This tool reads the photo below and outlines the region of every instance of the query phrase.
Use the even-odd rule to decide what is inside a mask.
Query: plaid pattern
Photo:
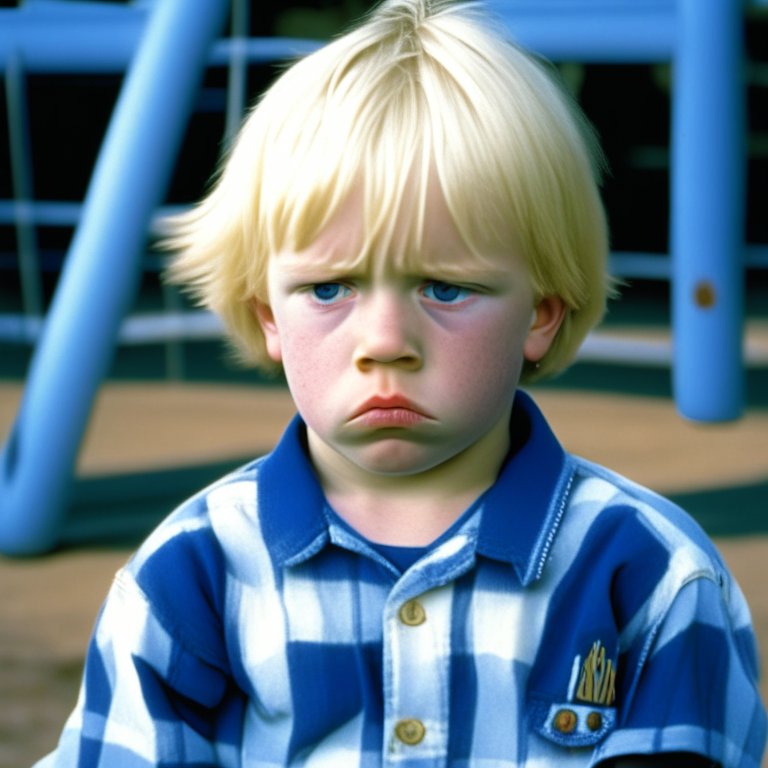
[[[695,523],[671,503],[607,470],[565,453],[528,396],[518,395],[513,418],[530,431],[526,443],[506,465],[497,481],[426,556],[402,575],[356,534],[334,522],[301,445],[304,425],[296,418],[273,453],[219,481],[173,512],[118,575],[99,618],[89,650],[81,694],[56,751],[37,764],[41,767],[215,766],[366,768],[403,765],[409,768],[485,768],[593,765],[614,755],[682,750],[698,752],[729,767],[758,768],[766,737],[766,717],[756,689],[757,655],[747,604],[718,554]],[[411,598],[421,603],[427,619],[418,625],[400,620],[399,609]],[[396,737],[400,721],[419,720],[424,738],[412,745]]]

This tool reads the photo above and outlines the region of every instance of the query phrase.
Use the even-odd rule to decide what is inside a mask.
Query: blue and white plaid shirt
[[[512,419],[531,424],[528,440],[446,538],[403,574],[332,515],[302,447],[303,423],[296,417],[273,453],[220,480],[173,512],[118,575],[99,618],[89,650],[80,698],[57,747],[39,766],[118,768],[204,766],[375,768],[385,765],[413,768],[477,768],[590,766],[617,754],[694,751],[730,767],[758,768],[766,737],[766,717],[756,689],[757,652],[746,602],[713,546],[693,521],[669,502],[607,470],[565,453],[529,397],[519,394]]]

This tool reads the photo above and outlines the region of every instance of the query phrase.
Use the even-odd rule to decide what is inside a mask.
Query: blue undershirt
[[[453,524],[429,545],[417,547],[390,545],[374,542],[361,535],[334,510],[330,506],[326,507],[326,513],[334,522],[353,534],[357,537],[361,538],[373,549],[380,554],[402,574],[406,571],[420,559],[447,539],[452,538],[455,533],[473,512],[476,507],[476,501],[455,520]]]
[[[382,544],[367,541],[368,544],[399,570],[401,574],[404,573],[415,563],[432,548],[431,544],[426,546],[416,547],[399,546]]]

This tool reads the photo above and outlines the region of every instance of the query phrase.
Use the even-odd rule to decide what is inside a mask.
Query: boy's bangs
[[[367,83],[365,97],[345,101],[359,105],[355,112],[340,104],[331,121],[324,122],[303,149],[299,159],[294,151],[290,164],[299,169],[296,175],[282,176],[282,194],[271,194],[282,203],[274,208],[266,223],[273,254],[287,249],[297,254],[309,247],[355,195],[361,199],[361,241],[355,253],[333,253],[333,267],[352,270],[365,267],[373,259],[390,258],[397,267],[414,273],[440,269],[439,254],[427,254],[423,246],[427,196],[432,186],[438,185],[447,205],[451,220],[469,250],[483,263],[483,254],[500,247],[512,251],[515,238],[498,150],[490,149],[498,132],[483,131],[477,115],[468,121],[468,106],[460,88],[450,76],[419,72],[418,85],[411,73],[395,72],[375,90]],[[357,82],[365,83],[365,77],[358,72]],[[496,176],[499,184],[487,183]],[[427,79],[442,81],[426,85]],[[467,264],[469,272],[477,265]]]
[[[355,268],[384,253],[401,259],[403,253],[418,252],[422,236],[423,201],[426,193],[427,173],[425,166],[430,154],[429,123],[422,99],[405,73],[391,72],[373,87],[365,73],[355,73],[335,86],[335,91],[325,95],[313,130],[304,132],[311,137],[299,144],[289,136],[280,136],[262,184],[268,190],[269,210],[263,210],[271,253],[287,251],[299,253],[309,247],[347,205],[360,203],[359,220],[361,235],[358,252],[344,254],[334,253],[334,267]],[[405,243],[401,239],[403,224],[406,230]],[[399,247],[393,247],[397,229]]]

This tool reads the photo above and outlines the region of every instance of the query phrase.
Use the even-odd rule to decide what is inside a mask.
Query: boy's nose
[[[412,317],[406,304],[389,295],[370,300],[357,317],[359,331],[358,342],[355,351],[355,363],[359,370],[367,371],[381,364],[391,365],[411,371],[418,370],[422,364],[422,356],[417,343],[416,334],[416,319]]]

